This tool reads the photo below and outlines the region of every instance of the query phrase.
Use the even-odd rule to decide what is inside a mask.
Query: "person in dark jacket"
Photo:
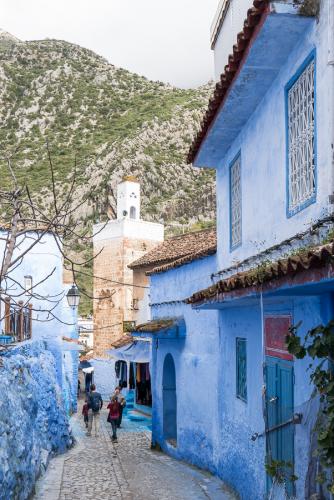
[[[88,394],[90,390],[93,378],[92,373],[86,373],[85,376],[85,388],[86,394]]]
[[[114,395],[110,398],[110,402],[107,407],[109,410],[108,420],[111,424],[112,430],[112,441],[117,441],[117,424],[119,419],[120,413],[120,406],[116,396]]]
[[[88,413],[88,426],[87,435],[91,437],[92,427],[94,421],[95,437],[98,437],[100,425],[100,411],[103,405],[102,395],[96,391],[96,386],[92,383],[90,392],[87,399],[89,408]]]
[[[117,427],[120,428],[121,427],[123,411],[126,405],[126,400],[122,393],[121,394],[122,388],[119,386],[118,385],[115,389],[114,396],[116,397],[119,404],[119,418],[117,423]]]
[[[82,410],[82,414],[84,418],[84,422],[87,429],[88,427],[88,415],[89,409],[87,399],[86,400],[83,406]]]

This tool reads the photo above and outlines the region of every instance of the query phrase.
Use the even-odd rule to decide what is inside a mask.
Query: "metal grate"
[[[232,165],[230,171],[230,192],[231,214],[231,248],[238,246],[241,242],[241,223],[242,219],[241,208],[241,160],[239,155]]]
[[[288,150],[289,172],[289,212],[297,210],[315,194],[315,156],[314,133],[314,60],[305,69],[288,91]]]
[[[246,339],[241,338],[237,338],[236,341],[236,393],[237,397],[247,402],[247,364],[246,343]]]

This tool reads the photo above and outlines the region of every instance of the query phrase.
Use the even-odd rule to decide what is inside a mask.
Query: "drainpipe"
[[[330,132],[331,161],[330,168],[330,188],[331,190],[329,198],[329,214],[334,214],[334,0],[327,0],[328,32],[328,53],[327,66],[329,66],[330,72],[329,84],[330,86],[330,94],[329,98],[330,114],[329,128]]]
[[[331,187],[331,191],[329,199],[330,204],[329,209],[330,214],[334,214],[334,0],[327,0],[328,16],[328,55],[327,64],[330,69],[330,78],[329,80],[331,92],[330,99],[330,121],[329,125],[330,129],[331,159],[331,168],[330,173]],[[333,495],[331,492],[329,495],[330,500],[333,500]]]
[[[264,370],[265,360],[265,341],[264,322],[264,314],[263,297],[263,293],[261,288],[260,296],[260,300],[261,320],[261,325],[262,345],[262,362],[263,368]]]

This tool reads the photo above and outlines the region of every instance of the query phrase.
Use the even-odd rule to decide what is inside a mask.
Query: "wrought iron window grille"
[[[241,158],[239,154],[230,167],[230,243],[231,249],[233,249],[240,245],[242,240],[241,223],[242,225],[242,215],[241,182]]]
[[[288,207],[289,215],[292,215],[308,204],[315,197],[316,183],[315,140],[315,61],[312,59],[297,78],[287,90],[287,122],[288,129],[287,133],[288,145]]]

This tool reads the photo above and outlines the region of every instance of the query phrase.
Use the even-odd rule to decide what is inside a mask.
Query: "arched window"
[[[131,206],[130,209],[130,218],[132,219],[136,219],[136,208],[133,206]]]

